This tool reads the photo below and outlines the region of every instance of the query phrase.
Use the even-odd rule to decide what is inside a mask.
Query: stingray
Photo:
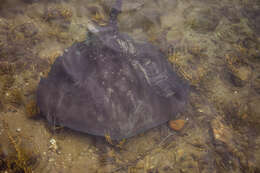
[[[166,55],[155,46],[146,42],[140,42],[134,41],[131,37],[124,33],[119,32],[117,25],[117,16],[121,13],[122,0],[117,0],[111,10],[109,23],[105,26],[100,26],[89,21],[88,28],[88,36],[86,41],[74,43],[71,47],[65,49],[64,54],[57,58],[51,68],[47,78],[41,78],[37,92],[37,104],[41,113],[47,120],[50,123],[70,128],[70,129],[97,136],[109,136],[113,139],[117,140],[134,136],[164,123],[173,118],[179,113],[184,111],[188,102],[189,88],[187,81],[178,76],[176,72],[168,61]]]

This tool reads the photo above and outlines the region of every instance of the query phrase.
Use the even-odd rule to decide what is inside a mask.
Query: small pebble
[[[204,111],[202,109],[198,109],[198,112],[202,113]]]
[[[21,132],[21,129],[19,128],[16,129],[17,132]]]
[[[52,162],[56,160],[54,158],[50,158],[49,161],[50,162]]]
[[[52,144],[49,146],[49,149],[53,151],[57,151],[58,150],[58,146],[56,140],[52,138],[49,142]]]
[[[51,144],[54,145],[56,144],[56,140],[52,138],[50,141]]]
[[[243,114],[242,117],[242,119],[245,119],[249,116],[247,114]]]
[[[152,169],[156,166],[152,165],[151,164],[150,169]]]
[[[170,128],[176,131],[180,131],[184,126],[186,122],[186,120],[178,119],[180,120],[170,120],[169,123]]]

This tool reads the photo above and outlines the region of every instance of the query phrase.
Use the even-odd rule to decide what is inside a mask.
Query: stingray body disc
[[[187,83],[178,77],[164,55],[156,48],[148,43],[144,44],[138,44],[131,41],[125,42],[125,36],[120,43],[117,39],[110,41],[112,46],[103,41],[95,41],[91,43],[82,42],[73,44],[63,55],[57,58],[51,69],[47,78],[41,79],[37,93],[37,102],[42,115],[46,117],[49,122],[64,126],[74,130],[100,136],[108,135],[113,139],[120,139],[130,137],[166,122],[179,112],[184,110],[188,97],[188,87]]]

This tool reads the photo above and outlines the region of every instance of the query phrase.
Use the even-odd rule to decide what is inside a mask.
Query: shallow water
[[[260,171],[260,45],[260,3],[256,0],[225,0],[221,1],[197,0],[146,0],[124,1],[122,12],[118,19],[120,32],[125,32],[138,41],[147,41],[159,47],[166,55],[173,66],[184,79],[188,80],[191,87],[190,102],[186,110],[169,123],[160,126],[134,137],[120,141],[111,141],[109,137],[103,138],[80,133],[61,127],[54,127],[48,124],[45,119],[36,115],[38,111],[35,105],[36,91],[40,78],[47,75],[50,68],[56,58],[75,42],[85,40],[87,24],[89,20],[95,21],[101,25],[106,25],[112,0],[56,1],[2,0],[0,8],[0,172],[34,172],[79,172],[97,172],[144,173],[224,172],[250,172],[255,173]]]

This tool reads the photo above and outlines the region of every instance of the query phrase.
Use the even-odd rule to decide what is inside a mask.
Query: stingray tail
[[[122,5],[122,0],[116,0],[116,1],[112,7],[110,13],[110,24],[115,25],[117,25],[117,18],[119,14],[120,14],[122,10],[121,11]]]

